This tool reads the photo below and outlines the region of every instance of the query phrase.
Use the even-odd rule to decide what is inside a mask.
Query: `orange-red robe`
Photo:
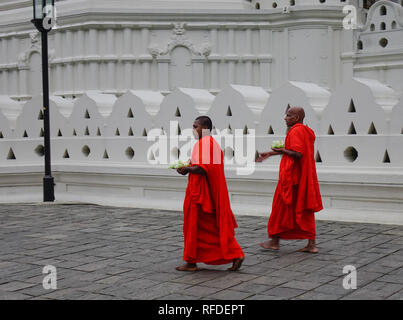
[[[291,127],[286,137],[285,144],[285,149],[295,151],[302,154],[301,159],[296,159],[284,154],[281,159],[278,184],[273,198],[272,211],[268,224],[268,231],[269,237],[277,236],[282,239],[315,239],[315,220],[314,213],[323,209],[317,176],[314,155],[314,150],[315,134],[310,128],[302,124],[298,123]]]
[[[184,237],[184,249],[183,260],[189,263],[202,263],[214,265],[231,263],[235,259],[245,255],[236,240],[234,229],[238,227],[235,218],[231,209],[226,181],[224,173],[223,154],[217,142],[210,136],[204,136],[195,145],[192,153],[191,166],[198,166],[204,169],[207,174],[197,174],[189,173],[187,189],[183,207],[184,217],[183,229]]]

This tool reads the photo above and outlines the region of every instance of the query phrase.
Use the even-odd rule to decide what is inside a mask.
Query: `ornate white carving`
[[[164,56],[169,54],[174,48],[178,46],[182,46],[188,48],[191,52],[193,56],[204,56],[206,57],[210,55],[212,48],[211,43],[203,43],[198,49],[194,44],[194,43],[185,36],[186,30],[185,28],[186,24],[182,22],[180,23],[173,23],[173,27],[171,39],[164,48],[155,43],[151,44],[148,49],[151,55],[155,58],[159,56]]]

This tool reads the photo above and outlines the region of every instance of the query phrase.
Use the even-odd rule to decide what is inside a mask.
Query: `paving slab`
[[[319,253],[314,255],[296,252],[305,245],[305,241],[282,241],[280,250],[276,252],[260,248],[258,244],[267,239],[267,217],[237,216],[238,228],[236,232],[237,239],[246,254],[246,259],[240,271],[234,273],[226,270],[229,266],[212,266],[200,264],[198,272],[177,272],[174,267],[182,264],[183,243],[182,226],[183,213],[173,211],[131,208],[123,208],[78,204],[35,204],[2,204],[0,210],[1,219],[0,232],[0,300],[112,300],[116,299],[153,300],[273,300],[294,299],[299,300],[376,299],[403,300],[403,226],[343,222],[317,221],[317,241]],[[42,280],[50,274],[43,274],[43,268],[50,265],[56,267],[57,289],[44,289]],[[343,268],[348,265],[356,267],[357,289],[343,288],[343,280],[350,274],[343,274]]]

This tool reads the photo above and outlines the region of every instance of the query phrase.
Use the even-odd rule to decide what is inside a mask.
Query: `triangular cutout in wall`
[[[230,106],[228,106],[226,115],[228,116],[232,116],[232,111]]]
[[[85,114],[84,118],[86,119],[90,119],[90,115],[87,109],[85,112]]]
[[[334,135],[334,131],[331,125],[329,125],[328,131],[328,135]]]
[[[103,159],[109,159],[109,156],[106,149],[105,150],[103,155]]]
[[[129,129],[128,136],[134,136],[134,134],[132,128],[130,127]]]
[[[322,160],[319,152],[318,150],[315,157],[315,161],[318,163],[322,163]]]
[[[120,132],[118,128],[117,128],[115,132],[115,136],[120,136]]]
[[[60,129],[59,128],[57,135],[58,137],[62,137],[62,133]]]
[[[275,134],[274,133],[272,126],[270,125],[268,130],[268,134],[273,135],[271,134]]]
[[[0,131],[0,139],[3,139],[4,137],[2,131]]]
[[[7,160],[16,160],[15,154],[14,153],[12,149],[13,148],[10,148],[8,153]]]
[[[128,112],[127,118],[134,118],[133,112],[131,108],[130,108]]]
[[[353,99],[351,99],[348,111],[350,113],[354,113],[356,112],[355,103],[354,105]]]
[[[73,131],[72,135],[74,136],[77,136],[76,130],[74,128]]]
[[[384,163],[389,163],[391,162],[390,159],[389,155],[387,150],[386,150],[384,155],[383,162]]]
[[[88,125],[85,130],[85,131],[84,135],[89,136],[90,135]]]
[[[142,135],[143,136],[147,136],[147,130],[144,128]]]
[[[369,129],[368,134],[372,134],[376,135],[377,133],[377,131],[375,127],[373,122],[372,121]]]
[[[64,160],[65,159],[69,159],[70,157],[67,149],[66,149],[63,155]]]
[[[27,135],[26,129],[23,134],[23,138],[28,138],[28,133]]]
[[[355,127],[352,121],[348,131],[348,134],[355,135],[353,134],[357,134]]]
[[[43,112],[41,109],[38,115],[38,120],[43,120],[44,118]]]
[[[43,128],[41,128],[40,133],[39,137],[40,135],[40,137],[44,137],[44,132]]]
[[[175,117],[181,117],[181,113],[179,109],[179,107],[176,108]]]
[[[99,126],[97,129],[97,133],[96,134],[97,136],[101,136],[101,132]]]

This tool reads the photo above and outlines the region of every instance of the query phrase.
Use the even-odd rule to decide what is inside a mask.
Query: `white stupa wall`
[[[357,3],[353,1],[335,1],[317,2],[296,1],[289,13],[282,11],[283,2],[278,1],[277,9],[257,10],[249,1],[198,1],[137,1],[135,6],[132,1],[94,1],[89,4],[82,0],[57,1],[58,24],[49,35],[50,90],[52,95],[73,99],[91,90],[120,95],[129,90],[143,90],[167,93],[178,87],[201,89],[216,93],[230,84],[258,86],[269,92],[281,86],[288,81],[313,82],[327,88],[334,88],[344,80],[351,78],[354,64],[360,57],[356,52],[356,44],[361,34],[361,29],[351,32],[342,29],[343,12],[342,5]],[[0,14],[0,93],[21,101],[27,100],[40,93],[41,61],[40,37],[29,22],[32,14],[30,6],[12,11],[12,2],[6,1]],[[373,66],[373,57],[357,64],[356,72],[380,72]],[[387,68],[385,76],[389,82],[399,87],[395,68]],[[390,44],[391,48],[401,44],[398,23]],[[117,13],[119,9],[131,18],[125,19]],[[294,19],[300,19],[301,25],[295,26]],[[388,7],[397,5],[389,2]],[[98,19],[90,15],[97,14]],[[392,36],[391,30],[385,30]],[[210,19],[205,19],[207,13]],[[153,18],[158,15],[158,21]]]

